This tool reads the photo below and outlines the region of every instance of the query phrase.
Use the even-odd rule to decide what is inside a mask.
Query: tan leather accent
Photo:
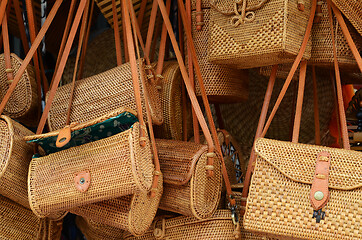
[[[196,0],[196,29],[199,31],[201,31],[204,24],[203,19],[202,2],[202,0]]]
[[[5,15],[6,7],[8,3],[8,0],[2,0],[0,6],[0,21],[1,23]]]
[[[75,186],[77,190],[83,193],[87,191],[89,188],[91,181],[90,172],[87,170],[83,171],[82,171],[75,174],[74,178]]]
[[[328,202],[330,194],[328,188],[328,183],[330,167],[330,154],[327,152],[321,152],[317,157],[316,165],[315,176],[312,183],[310,194],[310,200],[314,210],[318,210],[324,207]],[[322,192],[323,194],[323,199],[319,200],[318,201],[315,197],[316,192]],[[328,158],[328,161],[323,160],[326,158]],[[320,176],[322,175],[325,177],[317,177]],[[325,158],[322,160],[319,158]]]
[[[60,130],[56,141],[56,147],[60,148],[66,145],[71,139],[71,129],[70,125],[68,125],[66,126]]]
[[[302,13],[305,9],[305,0],[298,0],[297,6],[299,11],[302,11]]]
[[[312,71],[313,89],[314,113],[315,132],[315,143],[316,145],[320,145],[321,143],[320,128],[319,113],[318,94],[317,83],[315,70],[315,66],[312,66]]]
[[[23,19],[19,2],[19,0],[13,0],[14,9],[18,25],[20,35],[23,47],[25,54],[27,54],[29,50],[29,47],[26,35],[25,25],[24,27]]]

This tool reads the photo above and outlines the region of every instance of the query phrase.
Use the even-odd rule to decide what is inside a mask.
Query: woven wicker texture
[[[129,240],[141,240],[162,239],[179,240],[188,239],[223,240],[240,239],[240,230],[236,230],[231,218],[231,214],[230,210],[217,210],[210,218],[202,220],[197,219],[193,217],[182,216],[166,219],[164,222],[165,226],[163,229],[162,225],[163,219],[158,219],[153,225],[142,237],[135,237],[128,233],[124,233],[124,239]],[[236,234],[239,238],[235,238]]]
[[[33,144],[27,144],[23,139],[23,137],[33,133],[18,123],[6,116],[2,115],[0,119],[0,154],[1,158],[0,165],[0,194],[28,208],[29,208],[27,189],[27,177],[29,165],[33,154]]]
[[[160,95],[163,113],[163,124],[160,126],[154,126],[155,136],[158,138],[167,139],[182,140],[183,136],[183,114],[182,87],[183,82],[178,63],[174,61],[169,61],[164,63],[162,77],[163,75],[162,88]],[[191,115],[190,111],[187,111],[188,131],[192,130],[191,119]],[[187,101],[187,109],[189,109],[189,104]],[[191,133],[187,134],[191,136]]]
[[[264,139],[258,139],[256,143],[255,148],[258,157],[249,192],[246,212],[244,218],[244,227],[249,230],[263,232],[267,234],[281,235],[295,238],[312,239],[362,239],[360,228],[362,203],[362,183],[361,174],[362,153],[354,151],[338,149]],[[326,215],[325,219],[318,223],[312,218],[313,212],[309,197],[312,181],[315,171],[316,157],[319,152],[328,152],[331,156],[329,179],[329,186],[330,198],[327,204],[323,209]]]
[[[248,74],[246,70],[233,69],[227,66],[223,66],[212,64],[208,61],[208,51],[209,29],[210,16],[211,10],[209,9],[203,9],[204,17],[204,24],[201,32],[196,29],[196,11],[192,11],[192,18],[193,22],[192,27],[192,33],[196,52],[207,96],[211,102],[222,103],[228,103],[244,101],[248,98]],[[196,96],[201,96],[200,88],[197,80],[195,79]]]
[[[250,149],[253,143],[260,114],[269,78],[262,76],[255,71],[250,71],[250,100],[242,104],[236,104],[220,105],[221,110],[226,129],[234,136],[241,146],[245,146]],[[291,136],[290,126],[292,125],[291,119],[294,119],[292,112],[295,107],[291,105],[297,93],[296,88],[298,83],[293,80],[272,122],[267,134],[268,138],[283,140],[289,140]],[[334,95],[329,72],[324,73],[321,69],[317,71],[317,83],[319,106],[319,112],[321,135],[322,136],[326,133],[333,110],[334,106]],[[310,75],[307,74],[302,113],[301,128],[299,138],[299,142],[306,143],[313,141],[315,136],[314,123],[313,100],[313,83]],[[269,115],[283,85],[285,80],[283,79],[276,79],[268,113]]]
[[[77,81],[75,88],[74,96],[71,110],[70,121],[81,123],[101,116],[121,107],[125,107],[136,110],[136,105],[134,95],[130,65],[129,62],[120,66],[94,76]],[[63,128],[66,122],[66,115],[69,102],[71,84],[66,85],[58,88],[49,113],[48,122],[51,130],[55,130]],[[149,96],[150,109],[153,123],[160,124],[163,122],[161,102],[155,85],[146,79],[147,89]],[[146,120],[146,116],[144,100],[143,87],[141,87],[141,95],[144,117]],[[144,70],[144,61],[139,59],[139,67],[143,72],[143,76],[146,77]]]
[[[323,16],[320,19],[322,20],[318,23],[314,23],[312,30],[312,48],[311,59],[307,62],[313,64],[320,66],[333,66],[333,48],[331,32],[329,18],[328,9],[326,0],[323,0],[322,11]],[[340,26],[336,24],[336,20],[334,17],[334,31],[337,51],[337,55],[338,63],[340,68],[353,68],[358,69],[358,67],[354,57],[343,34]],[[347,22],[347,26],[358,49],[362,49],[362,38],[359,34],[353,27],[350,23]]]
[[[36,126],[36,124],[38,113],[38,105],[37,107],[38,96],[36,88],[36,83],[34,71],[34,67],[29,64],[16,87],[5,107],[4,114],[16,119],[27,125],[32,126]],[[4,97],[10,85],[8,82],[5,63],[4,54],[1,54],[0,57],[0,100]],[[14,76],[16,75],[23,61],[15,54],[11,53],[11,63],[13,71]]]
[[[71,212],[86,218],[86,219],[91,220],[130,232],[134,235],[141,235],[145,233],[150,226],[156,214],[163,190],[163,179],[161,175],[158,183],[156,196],[152,199],[148,193],[141,193],[141,192],[131,195],[96,203],[83,206],[70,210]]]
[[[361,36],[362,34],[362,20],[361,16],[362,10],[362,2],[358,0],[332,0],[332,1],[339,9],[344,14],[357,30],[360,34]]]
[[[222,185],[221,164],[219,157],[214,159],[214,177],[207,177],[206,173],[207,157],[207,146],[190,142],[171,140],[156,139],[156,143],[159,155],[159,159],[162,171],[164,175],[164,192],[159,207],[164,210],[178,213],[189,216],[193,216],[200,219],[206,218],[212,215],[218,205]]]
[[[63,220],[54,221],[52,220],[47,219],[46,224],[46,233],[45,238],[49,240],[60,240],[61,238],[61,234],[63,227]]]
[[[76,224],[87,240],[118,240],[122,239],[123,232],[121,229],[113,227],[93,221],[94,220],[85,219],[81,217],[77,216],[76,219]]]
[[[80,206],[135,193],[137,191],[147,192],[151,188],[153,170],[154,170],[148,138],[146,138],[146,147],[141,147],[139,143],[139,124],[137,121],[131,129],[107,138],[68,149],[43,157],[33,159],[30,163],[28,181],[29,201],[32,209],[38,216],[43,217],[47,216],[51,213],[58,212]],[[88,170],[90,173],[90,188],[84,193],[77,190],[75,186],[75,174]]]
[[[28,209],[10,200],[5,197],[0,195],[0,224],[1,228],[0,233],[0,239],[24,239],[35,240],[42,239],[42,231],[43,221],[35,216],[30,209]]]
[[[235,1],[231,0],[215,0],[212,9],[209,37],[209,61],[216,64],[226,64],[240,68],[249,68],[265,66],[284,63],[293,62],[299,51],[305,32],[310,12],[311,5],[309,1],[305,1],[305,10],[302,12],[298,10],[297,5],[298,0],[279,0],[267,1],[264,5],[257,9],[252,11],[248,11],[246,20],[237,26],[232,25],[231,21],[233,17],[240,17],[234,14]],[[247,8],[255,6],[261,2],[260,0],[247,0]],[[304,55],[304,59],[309,59],[311,55],[311,44],[309,44]],[[222,15],[219,11],[227,13]]]

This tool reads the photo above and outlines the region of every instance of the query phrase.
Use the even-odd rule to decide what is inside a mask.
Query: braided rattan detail
[[[140,192],[135,194],[87,205],[70,210],[71,212],[86,218],[90,221],[90,219],[99,223],[105,224],[115,228],[126,230],[134,235],[142,235],[150,226],[155,216],[163,190],[162,177],[161,175],[155,197],[151,198],[148,193],[142,193]]]
[[[31,210],[20,205],[3,196],[0,195],[0,223],[1,227],[0,234],[0,239],[26,239],[35,240],[42,239],[43,235],[42,226],[43,228],[43,220],[38,218],[33,214]]]
[[[6,105],[4,110],[4,114],[16,119],[17,119],[27,125],[32,126],[36,126],[38,113],[38,97],[35,78],[34,67],[29,64],[25,71]],[[0,100],[4,97],[10,85],[8,81],[6,70],[4,54],[1,54],[0,57]],[[16,75],[23,61],[15,54],[11,53],[11,63],[14,76]]]
[[[129,62],[122,65],[97,75],[77,81],[75,89],[70,118],[70,122],[75,122],[82,123],[91,119],[97,118],[122,107],[136,110],[136,108],[131,72]],[[66,115],[69,100],[71,84],[59,87],[56,94],[49,113],[48,122],[51,130],[57,130],[63,128],[66,122]],[[163,120],[161,103],[158,92],[155,85],[150,80],[145,80],[149,96],[150,108],[153,124],[161,124]],[[141,85],[141,92],[142,106],[145,117],[146,115],[144,101],[143,87]],[[144,59],[138,61],[139,70],[144,71]],[[142,76],[146,76],[145,71]]]
[[[248,196],[246,212],[244,218],[244,227],[248,230],[262,232],[266,234],[280,235],[288,237],[307,239],[361,239],[360,225],[362,204],[362,183],[361,174],[362,153],[353,151],[301,144],[264,139],[258,139],[255,148],[258,156]],[[315,170],[315,164],[317,153],[325,151],[331,154],[330,178],[329,190],[330,194],[330,199],[323,211],[325,211],[325,219],[318,223],[313,217],[313,210],[309,197],[311,186],[311,179]]]
[[[299,51],[305,32],[310,12],[311,5],[310,1],[306,1],[304,11],[299,11],[297,7],[297,0],[278,0],[268,1],[260,8],[254,11],[254,20],[245,22],[236,27],[230,22],[233,17],[232,13],[235,0],[215,0],[214,3],[218,9],[224,8],[224,12],[230,12],[229,15],[221,13],[213,7],[212,8],[209,36],[209,61],[216,64],[227,64],[239,68],[251,68],[291,62],[293,62]],[[261,0],[247,0],[248,6],[255,6],[260,4]],[[304,58],[309,59],[311,55],[311,42],[307,47]]]
[[[233,69],[227,66],[222,66],[210,63],[208,60],[208,45],[209,37],[210,17],[211,9],[203,9],[205,23],[201,32],[196,29],[196,12],[192,11],[192,18],[193,22],[192,27],[192,31],[195,48],[206,92],[208,99],[212,102],[224,103],[233,102],[238,102],[246,100],[248,96],[248,73],[244,70]],[[200,88],[197,80],[195,80],[196,95],[201,96]]]
[[[362,20],[361,16],[362,8],[362,2],[357,0],[349,1],[351,0],[332,0],[332,1],[339,9],[344,14],[357,30],[360,34],[361,36],[362,34]]]
[[[321,66],[333,66],[333,47],[332,42],[330,25],[328,11],[327,2],[328,1],[324,0],[322,7],[322,16],[320,22],[314,24],[312,30],[312,53],[310,61],[308,63]],[[334,28],[337,53],[338,64],[340,68],[353,68],[358,69],[358,67],[354,57],[343,34],[340,26],[336,23],[336,19],[334,19]],[[362,38],[349,22],[347,22],[347,25],[352,37],[358,49],[362,49]],[[361,6],[361,12],[362,10],[362,4]]]
[[[79,206],[135,193],[136,191],[149,192],[152,182],[152,174],[154,170],[149,142],[147,137],[145,147],[141,147],[139,143],[139,124],[137,121],[131,129],[107,138],[68,149],[43,157],[33,159],[29,167],[28,184],[28,192],[30,205],[33,211],[39,216],[47,216],[52,213],[67,210]],[[90,187],[86,193],[79,192],[74,185],[74,174],[85,170],[89,170],[91,179]]]
[[[211,216],[217,207],[219,201],[222,186],[221,163],[219,157],[214,158],[214,177],[207,177],[206,173],[207,157],[207,146],[190,142],[171,140],[156,139],[157,146],[161,168],[164,175],[164,192],[160,204],[161,209],[166,210],[201,219]]]
[[[6,116],[2,115],[0,119],[0,153],[2,157],[0,163],[0,194],[28,208],[29,208],[29,205],[27,193],[27,177],[29,165],[33,152],[33,144],[27,144],[23,139],[23,137],[33,133],[18,123]]]
[[[123,232],[121,229],[102,224],[89,219],[85,219],[77,215],[76,220],[76,224],[77,226],[86,238],[86,239],[93,240],[117,240],[122,239]]]

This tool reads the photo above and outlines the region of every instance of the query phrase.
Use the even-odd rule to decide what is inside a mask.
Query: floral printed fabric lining
[[[55,142],[56,144],[57,136],[53,136],[45,138],[28,141],[29,143],[32,142],[39,144],[47,154],[49,154],[64,150],[73,147],[82,145],[88,143],[106,138],[117,134],[127,130],[131,128],[135,122],[138,122],[138,118],[134,115],[128,112],[124,112],[116,116],[108,119],[100,123],[78,130],[71,132],[71,140],[64,147],[60,148],[56,147]]]

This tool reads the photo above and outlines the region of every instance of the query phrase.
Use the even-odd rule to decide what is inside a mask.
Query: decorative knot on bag
[[[155,238],[158,239],[164,239],[165,235],[165,218],[162,218],[161,229],[160,228],[156,228],[156,224],[157,222],[156,220],[154,224],[155,228],[153,232]]]

